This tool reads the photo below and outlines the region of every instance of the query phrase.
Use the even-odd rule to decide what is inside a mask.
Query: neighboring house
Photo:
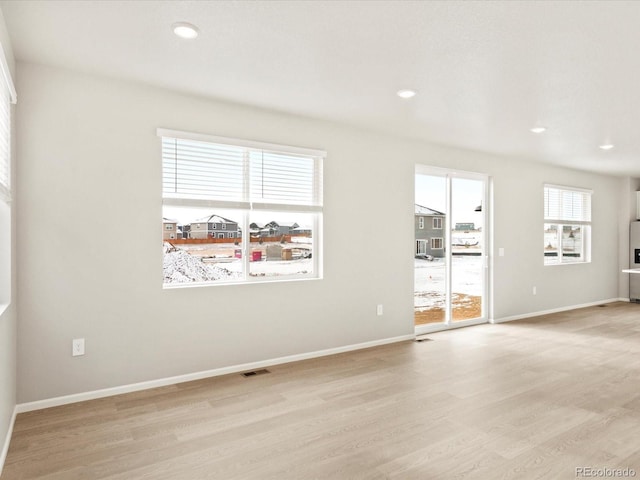
[[[250,237],[264,236],[261,233],[265,226],[266,225],[259,223],[253,222],[249,224]]]
[[[283,222],[271,221],[264,227],[269,227],[272,233],[270,236],[290,235],[294,229],[299,227],[299,224],[292,222]]]
[[[250,232],[252,236],[269,237],[279,237],[283,235],[290,235],[296,232],[294,231],[299,228],[299,224],[292,222],[282,222],[272,221],[263,225],[254,222],[250,224]],[[310,234],[310,229],[307,229]]]
[[[312,227],[302,225],[292,229],[291,233],[295,235],[306,235],[311,236],[312,234]]]
[[[444,247],[446,216],[444,213],[425,207],[421,205],[415,204],[415,256],[424,256],[429,255],[435,257],[444,257],[445,254]]]
[[[267,226],[264,227],[259,230],[259,236],[262,237],[270,237],[274,235],[275,235],[275,230]]]
[[[210,215],[210,216],[199,219],[189,224],[189,230],[190,238],[195,239],[218,238],[241,238],[241,233],[237,222],[217,215]]]
[[[177,239],[182,238],[181,233],[179,237],[178,234],[179,230],[177,226],[177,220],[171,219],[163,218],[163,240],[173,240]]]

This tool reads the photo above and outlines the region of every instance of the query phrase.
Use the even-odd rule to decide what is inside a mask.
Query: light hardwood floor
[[[69,480],[206,479],[482,479],[575,479],[577,467],[633,468],[640,478],[640,305],[616,303],[497,325],[484,325],[429,335],[433,342],[407,342],[274,367],[269,374],[247,378],[235,374],[18,415],[2,480],[51,479]]]

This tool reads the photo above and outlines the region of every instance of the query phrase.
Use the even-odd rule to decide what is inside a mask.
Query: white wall
[[[18,64],[19,226],[19,324],[18,399],[24,402],[403,335],[413,332],[413,179],[415,163],[482,172],[494,176],[495,246],[506,248],[506,256],[495,259],[495,318],[499,318],[617,297],[618,243],[618,179],[399,139],[336,124],[177,94],[159,89],[35,65]],[[161,209],[160,143],[154,131],[160,127],[328,150],[325,166],[325,279],[317,281],[162,290],[160,229]],[[545,181],[594,189],[593,263],[544,268],[542,256],[542,186]],[[87,355],[73,358],[70,354],[71,338],[86,337]],[[383,220],[392,222],[399,237],[384,238],[377,229]],[[385,315],[377,318],[375,305],[383,302]],[[105,235],[116,227],[123,235],[117,239]],[[538,286],[538,296],[531,296],[531,286]]]
[[[3,465],[3,453],[8,446],[6,442],[16,402],[16,324],[17,320],[16,309],[16,276],[14,267],[16,263],[15,246],[15,218],[13,214],[15,210],[15,202],[9,206],[0,201],[0,277],[0,288],[4,294],[10,286],[11,296],[11,301],[8,307],[0,305],[0,473]],[[3,15],[0,10],[0,41],[11,72],[14,77],[15,65],[13,54]],[[10,272],[9,279],[4,275],[8,268]],[[15,185],[15,167],[13,173],[13,185]],[[1,303],[5,301],[4,295],[0,295],[2,299]],[[12,165],[15,166],[15,158]]]

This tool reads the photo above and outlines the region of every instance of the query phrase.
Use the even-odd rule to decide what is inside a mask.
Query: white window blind
[[[171,131],[158,131],[162,136],[163,184],[163,198],[168,199],[183,199],[230,203],[238,207],[242,206],[256,208],[272,206],[322,206],[321,152],[314,154],[298,153],[302,149],[269,145],[261,149],[257,143],[238,140],[238,144],[222,143],[170,136]],[[242,143],[252,143],[248,147]]]
[[[545,185],[544,190],[544,222],[552,223],[590,224],[591,220],[591,191],[585,190],[573,189],[569,187],[564,187]]]
[[[253,151],[249,153],[250,159],[250,201],[255,202],[268,202],[301,205],[319,205],[320,201],[315,183],[316,177],[314,165],[316,160],[310,157],[306,157],[260,151]]]
[[[224,145],[219,145],[202,142],[163,137],[162,142],[163,174],[163,196],[182,198],[198,198],[216,200],[243,201],[244,175],[244,153],[241,148]]]

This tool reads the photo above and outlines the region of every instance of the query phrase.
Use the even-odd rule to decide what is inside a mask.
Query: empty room
[[[527,479],[628,478],[640,475],[640,87],[640,3],[623,1],[358,1],[0,0],[0,480],[401,479]]]

